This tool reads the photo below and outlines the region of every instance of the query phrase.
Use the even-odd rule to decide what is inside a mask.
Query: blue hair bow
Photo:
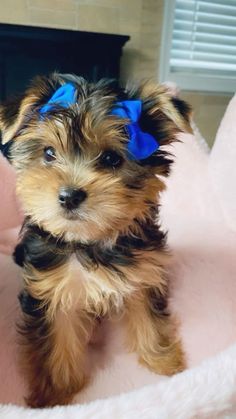
[[[64,108],[68,108],[72,104],[76,103],[76,89],[74,85],[70,83],[67,83],[58,88],[49,100],[39,111],[42,115],[53,109],[56,106],[60,106]]]
[[[126,127],[129,135],[129,139],[127,147],[130,159],[135,160],[141,160],[149,157],[158,149],[160,145],[156,139],[151,134],[142,131],[138,123],[142,109],[142,104],[141,100],[125,100],[117,103],[112,111],[112,114],[125,119],[129,119],[130,123]],[[46,104],[42,106],[39,112],[43,115],[57,106],[60,106],[66,108],[76,103],[76,89],[74,85],[70,83],[67,83],[59,87]]]
[[[140,160],[145,159],[152,155],[159,147],[160,145],[156,139],[150,134],[142,131],[138,123],[141,114],[142,108],[142,104],[141,100],[125,100],[127,101],[118,102],[112,112],[113,115],[117,115],[121,118],[125,118],[131,121],[126,127],[128,131],[129,137],[129,141],[127,146],[130,159],[135,160]]]

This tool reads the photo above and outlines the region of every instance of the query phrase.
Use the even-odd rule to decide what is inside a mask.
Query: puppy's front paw
[[[32,408],[36,408],[51,407],[58,405],[66,405],[70,404],[73,400],[74,396],[87,384],[88,380],[85,376],[81,374],[79,378],[74,376],[74,381],[72,378],[67,384],[63,383],[58,383],[58,385],[53,384],[52,380],[50,376],[41,374],[41,376],[35,378],[35,383],[32,390],[29,395],[25,400],[28,406]]]
[[[159,347],[158,351],[144,354],[139,358],[140,363],[145,365],[152,371],[158,374],[170,376],[183,371],[186,368],[186,364],[183,350],[180,341],[178,341],[167,347]]]
[[[25,400],[28,406],[32,408],[36,408],[51,407],[59,405],[66,405],[70,403],[72,401],[74,394],[75,393],[71,394],[65,392],[61,392],[55,393],[53,388],[49,388],[51,387],[49,386],[45,389],[41,389],[40,387],[39,392],[37,389],[30,393],[30,394]]]

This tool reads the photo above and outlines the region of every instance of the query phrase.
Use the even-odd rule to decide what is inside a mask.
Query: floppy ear
[[[58,83],[59,79],[54,73],[50,78],[44,77],[36,77],[33,81],[31,85],[24,94],[19,97],[12,99],[5,103],[0,106],[0,126],[2,141],[1,139],[3,145],[7,143],[12,140],[23,127],[29,122],[33,115],[35,109],[41,106],[46,103],[55,90]]]
[[[191,125],[191,120],[192,112],[191,108],[188,103],[187,103],[183,100],[179,98],[180,89],[178,87],[174,82],[166,82],[162,84],[166,89],[166,92],[170,95],[172,102],[175,107],[180,113],[186,121],[187,123]]]
[[[192,110],[189,104],[183,100],[177,97],[173,97],[172,96],[171,101],[175,108],[179,113],[182,117],[184,121],[185,122],[183,127],[186,132],[192,133],[191,120],[192,114]]]
[[[155,140],[158,145],[148,157],[137,161],[139,165],[148,166],[150,171],[153,168],[154,173],[166,176],[169,174],[169,170],[173,160],[173,155],[167,150],[161,147],[169,144],[175,141],[178,141],[177,134],[181,132],[185,132],[192,133],[191,122],[191,109],[189,105],[174,95],[167,86],[159,85],[153,82],[147,81],[136,87],[127,90],[130,100],[141,100],[142,106],[142,111],[139,120],[139,125],[142,132],[150,134]]]
[[[25,123],[30,113],[32,106],[35,101],[35,97],[26,97],[23,96],[13,99],[12,99],[0,106],[0,125],[2,141],[3,145],[13,139],[16,134]]]
[[[176,96],[175,97],[167,86],[163,85],[159,85],[153,82],[147,81],[139,86],[134,93],[135,97],[139,96],[143,103],[143,117],[140,123],[146,125],[148,131],[148,126],[158,134],[161,144],[166,144],[172,141],[174,141],[175,135],[179,131],[192,133],[191,122],[191,107],[185,102]]]

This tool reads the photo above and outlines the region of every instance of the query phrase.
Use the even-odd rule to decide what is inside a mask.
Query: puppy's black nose
[[[66,209],[71,210],[78,208],[81,203],[85,200],[87,196],[86,192],[82,189],[66,188],[61,188],[59,192],[59,201],[61,206]]]

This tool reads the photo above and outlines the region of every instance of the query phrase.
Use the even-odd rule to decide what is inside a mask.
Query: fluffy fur
[[[21,241],[15,251],[15,261],[23,267],[24,291],[20,296],[24,317],[21,332],[23,339],[21,363],[27,374],[31,392],[27,399],[29,405],[34,407],[67,403],[86,383],[88,377],[86,371],[87,346],[98,320],[103,317],[122,313],[126,319],[129,348],[139,353],[140,361],[156,372],[169,375],[182,370],[184,366],[182,350],[175,332],[175,323],[165,307],[168,287],[165,270],[169,257],[165,244],[165,236],[158,228],[156,203],[160,193],[164,188],[163,177],[168,174],[171,160],[162,147],[148,159],[140,161],[130,161],[126,154],[127,135],[124,127],[128,121],[111,116],[111,109],[118,100],[141,99],[143,104],[142,113],[139,123],[143,130],[152,134],[164,146],[174,141],[179,131],[190,130],[188,119],[189,107],[184,102],[169,95],[165,88],[146,83],[139,87],[123,90],[113,82],[102,81],[92,85],[79,77],[54,75],[49,78],[38,78],[20,100],[2,107],[0,113],[3,142],[8,144],[10,158],[17,172],[17,190],[27,216],[21,234]],[[77,103],[66,109],[58,108],[51,111],[46,118],[40,118],[38,110],[51,96],[56,89],[68,79],[73,81],[77,88]],[[76,211],[63,211],[58,202],[59,189],[66,186],[85,190],[87,197]],[[120,156],[122,163],[119,167],[107,167],[102,164],[102,155],[111,150]],[[50,146],[55,150],[56,159],[49,163],[44,160],[44,148]]]

